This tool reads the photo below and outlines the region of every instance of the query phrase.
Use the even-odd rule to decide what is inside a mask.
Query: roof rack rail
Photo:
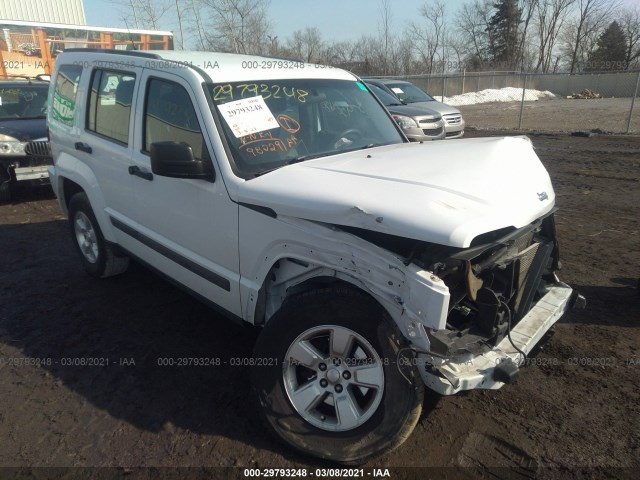
[[[33,81],[44,81],[42,82],[50,81],[50,77],[49,79],[42,78],[44,74],[40,74],[35,76],[26,75],[22,74],[6,74],[4,78],[6,80],[22,79],[26,80],[30,83]]]
[[[64,50],[64,52],[89,53],[106,53],[124,55],[133,56],[156,59],[163,59],[160,55],[147,51],[129,50],[104,49],[98,48],[69,48]]]

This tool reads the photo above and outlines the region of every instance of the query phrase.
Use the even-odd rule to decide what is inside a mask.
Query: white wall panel
[[[86,24],[83,2],[82,0],[0,0],[0,19],[30,21],[58,23],[82,25]]]

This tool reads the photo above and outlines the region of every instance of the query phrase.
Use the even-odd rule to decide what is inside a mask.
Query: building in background
[[[23,76],[33,77],[40,74],[51,74],[57,54],[68,48],[98,48],[132,50],[173,50],[173,33],[169,31],[97,27],[84,25],[54,23],[38,21],[5,20],[0,17],[0,77]]]
[[[84,11],[83,0],[2,0],[0,3],[0,19],[36,22],[55,23],[81,25],[86,25],[85,13]]]
[[[25,76],[33,77],[40,74],[51,74],[57,54],[68,48],[94,48],[152,50],[173,50],[173,33],[169,31],[96,27],[86,25],[83,0],[0,0],[0,77]]]

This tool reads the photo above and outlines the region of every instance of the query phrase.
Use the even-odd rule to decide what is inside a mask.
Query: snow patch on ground
[[[506,102],[521,101],[522,97],[522,88],[508,87],[500,89],[488,89],[476,92],[471,92],[450,97],[444,97],[444,103],[454,106],[469,105],[494,102]],[[525,89],[525,101],[536,101],[542,99],[556,99],[556,95],[549,91],[541,91],[533,89]],[[434,97],[439,101],[441,97]]]

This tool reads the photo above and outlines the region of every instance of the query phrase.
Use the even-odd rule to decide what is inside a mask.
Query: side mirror
[[[176,178],[205,179],[213,180],[214,176],[209,162],[198,160],[194,158],[192,148],[188,144],[170,141],[152,143],[150,148],[151,164],[151,169],[154,174],[161,176]]]

